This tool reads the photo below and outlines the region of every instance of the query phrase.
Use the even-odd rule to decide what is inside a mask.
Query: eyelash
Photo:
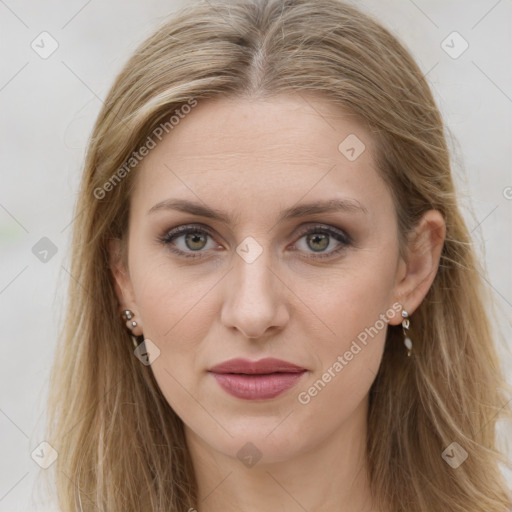
[[[188,258],[201,258],[205,257],[199,253],[206,252],[201,250],[190,253],[176,248],[172,246],[172,242],[181,236],[191,233],[196,233],[205,234],[213,238],[212,232],[198,225],[184,225],[166,232],[158,240],[167,246],[173,252],[181,256]],[[309,228],[300,234],[299,240],[307,235],[315,233],[320,233],[330,235],[342,245],[338,248],[325,254],[319,253],[311,257],[315,259],[331,258],[343,251],[352,244],[352,240],[350,236],[340,231],[318,225]]]

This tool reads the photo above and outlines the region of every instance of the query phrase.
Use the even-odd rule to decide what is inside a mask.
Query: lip
[[[305,372],[305,368],[296,365],[280,359],[272,358],[264,358],[257,361],[252,361],[241,358],[235,358],[216,365],[209,369],[210,372],[221,374],[231,373],[244,374],[256,374],[285,373]]]
[[[229,394],[238,398],[249,400],[262,400],[274,398],[294,386],[308,370],[286,361],[273,358],[265,358],[257,361],[235,358],[212,367],[208,370],[214,377],[221,387]]]

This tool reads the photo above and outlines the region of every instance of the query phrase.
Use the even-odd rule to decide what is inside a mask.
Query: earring
[[[125,321],[126,326],[130,331],[135,327],[137,326],[137,322],[134,320],[132,320],[133,316],[134,316],[132,311],[130,310],[125,310],[122,312],[122,316]],[[132,339],[132,343],[136,349],[138,345],[139,344],[136,337],[130,332],[130,335]]]
[[[402,324],[404,336],[404,345],[406,346],[407,350],[407,356],[409,356],[410,357],[413,345],[411,339],[407,336],[410,323],[409,318],[407,311],[403,310],[402,310],[401,314],[403,318]]]

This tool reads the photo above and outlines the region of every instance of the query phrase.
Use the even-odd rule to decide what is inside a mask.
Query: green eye
[[[352,241],[350,237],[341,231],[322,226],[315,226],[303,232],[299,240],[305,239],[306,248],[310,248],[313,253],[313,258],[320,258],[331,257],[338,254],[346,248],[346,247],[351,245]],[[325,251],[331,243],[332,238],[339,244],[339,247],[333,250],[326,252]]]
[[[167,232],[160,239],[161,242],[169,247],[171,251],[181,256],[191,258],[197,258],[202,257],[208,244],[208,238],[213,238],[213,236],[208,230],[196,225],[184,225]],[[306,246],[303,251],[307,253],[310,249],[313,258],[320,258],[331,257],[339,253],[352,243],[351,238],[343,232],[336,229],[323,226],[314,226],[301,234],[299,241],[305,238]],[[326,252],[326,249],[331,245],[332,239],[340,246],[335,249]],[[177,247],[176,241],[183,239],[180,243],[181,247]],[[293,250],[298,250],[295,245]],[[214,244],[216,248],[220,246]]]

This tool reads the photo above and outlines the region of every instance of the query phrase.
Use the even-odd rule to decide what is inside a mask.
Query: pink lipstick
[[[209,369],[221,387],[228,393],[238,398],[250,400],[262,400],[276,397],[297,383],[307,370],[294,364],[274,358],[265,358],[258,361],[252,361],[240,358],[236,358],[217,365]]]

